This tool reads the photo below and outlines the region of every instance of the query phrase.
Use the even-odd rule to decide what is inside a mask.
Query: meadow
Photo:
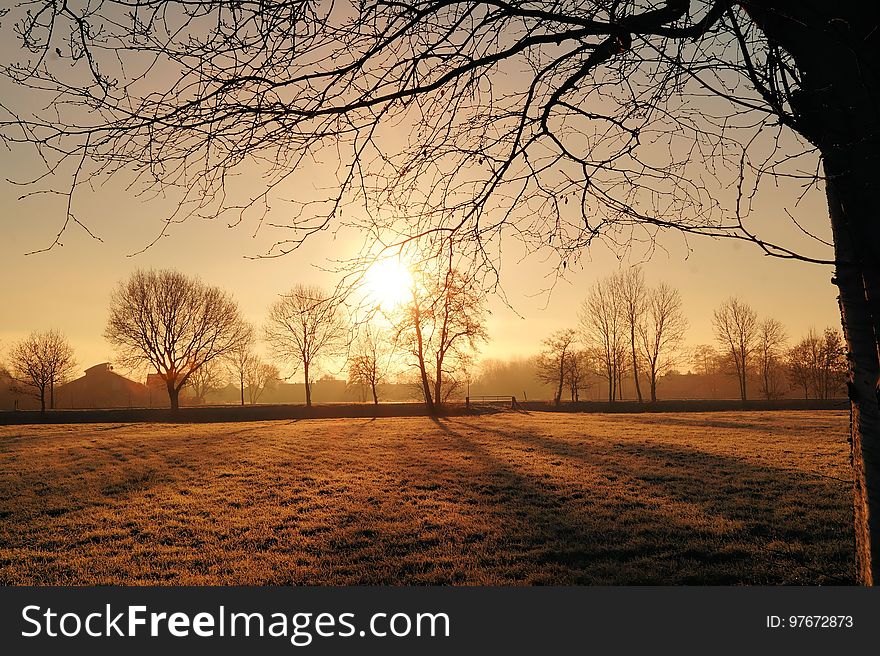
[[[854,574],[846,412],[831,411],[622,414],[505,413],[432,419],[425,417],[305,420],[202,424],[103,424],[0,426],[0,584],[248,584],[298,584],[854,584]]]

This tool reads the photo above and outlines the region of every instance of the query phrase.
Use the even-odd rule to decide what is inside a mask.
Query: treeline
[[[721,374],[735,376],[740,399],[747,400],[752,385],[757,384],[759,397],[769,400],[781,398],[790,387],[800,390],[805,398],[826,399],[844,393],[847,370],[846,351],[841,334],[830,327],[820,334],[814,330],[792,345],[782,323],[771,317],[762,318],[743,300],[731,296],[714,311],[712,322],[717,346],[703,345],[690,348],[683,342],[688,325],[679,291],[662,282],[654,286],[647,285],[642,269],[634,267],[597,281],[589,290],[580,308],[578,326],[554,332],[543,341],[544,350],[531,362],[534,378],[553,387],[553,400],[558,405],[566,394],[571,401],[577,401],[583,392],[601,379],[607,401],[612,403],[623,398],[625,380],[631,381],[637,401],[656,401],[658,381],[664,376],[688,367],[708,378]]]
[[[362,400],[378,403],[388,383],[405,384],[432,410],[467,394],[507,394],[577,401],[587,391],[612,403],[628,396],[642,402],[658,399],[658,382],[687,369],[704,378],[705,397],[715,396],[718,377],[735,378],[739,397],[777,399],[794,391],[806,398],[829,398],[844,393],[847,367],[845,346],[839,332],[830,328],[819,334],[814,330],[792,344],[782,324],[774,318],[762,318],[742,299],[728,298],[712,313],[716,344],[689,347],[683,342],[688,325],[679,291],[666,284],[648,285],[640,267],[628,268],[595,282],[588,290],[578,312],[578,324],[547,336],[537,356],[508,362],[489,360],[477,364],[478,349],[487,339],[485,297],[473,279],[448,265],[435,271],[423,269],[410,284],[408,298],[391,308],[376,307],[359,316],[333,295],[315,286],[295,285],[268,308],[262,328],[245,321],[234,299],[225,291],[173,270],[137,271],[113,289],[104,337],[115,347],[117,363],[134,371],[146,371],[166,389],[173,410],[184,388],[198,403],[231,384],[239,390],[239,403],[254,403],[283,379],[281,367],[304,383],[306,405],[312,405],[311,384],[328,361],[343,362],[349,386],[358,390]],[[0,366],[0,375],[8,377],[17,392],[28,392],[39,399],[42,410],[55,407],[55,389],[71,378],[76,366],[72,346],[58,330],[33,333],[9,348],[8,369]],[[262,341],[275,362],[266,362],[259,354]]]
[[[173,411],[178,408],[181,392],[188,388],[198,401],[232,381],[240,390],[240,404],[257,402],[263,392],[281,379],[280,366],[262,360],[257,351],[261,340],[275,359],[304,382],[306,405],[312,406],[311,387],[321,364],[331,361],[345,361],[350,385],[369,390],[373,403],[378,403],[381,386],[392,378],[409,380],[431,411],[439,407],[466,383],[479,344],[485,340],[485,298],[473,279],[448,265],[432,271],[426,264],[412,282],[407,300],[389,308],[374,307],[359,318],[337,296],[318,287],[298,284],[283,294],[268,309],[261,329],[244,319],[234,298],[223,290],[174,270],[136,271],[113,290],[104,337],[115,348],[116,362],[133,371],[146,371],[163,382]],[[70,379],[75,367],[72,348],[60,331],[36,332],[11,346],[8,369],[3,369],[17,391],[28,392],[40,399],[41,410],[54,407],[54,388]]]

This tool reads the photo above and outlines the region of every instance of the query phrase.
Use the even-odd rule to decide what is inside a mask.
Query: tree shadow
[[[656,542],[653,547],[643,546],[666,559],[684,564],[667,571],[677,580],[688,580],[686,560],[719,566],[713,575],[728,583],[812,580],[837,583],[854,583],[854,569],[849,543],[852,539],[848,484],[844,481],[676,445],[654,444],[569,442],[542,437],[529,431],[479,426],[479,432],[503,438],[499,451],[512,444],[520,447],[508,463],[490,452],[491,443],[478,445],[456,430],[461,448],[481,457],[487,470],[494,471],[524,491],[516,500],[529,502],[529,521],[536,526],[566,525],[571,537],[590,546],[583,554],[594,553],[596,543],[611,547],[631,539],[621,533],[631,529]],[[554,492],[545,470],[564,467],[574,461],[574,466],[590,473],[580,485],[577,481],[560,482],[555,492],[562,504],[541,497]],[[753,561],[757,556],[765,560],[753,580],[736,579],[728,562],[740,558]],[[537,473],[527,474],[515,462],[524,457],[542,461]],[[588,511],[582,507],[573,517],[569,511],[572,499],[587,500]],[[608,526],[607,510],[619,505],[616,526]],[[474,428],[461,420],[448,420],[451,425],[464,429]],[[499,509],[500,515],[512,516],[510,509]],[[646,581],[655,579],[646,572]],[[545,516],[549,508],[554,517]]]

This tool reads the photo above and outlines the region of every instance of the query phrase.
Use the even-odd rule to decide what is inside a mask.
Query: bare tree
[[[476,349],[479,343],[487,338],[485,327],[485,295],[471,276],[449,267],[444,274],[441,284],[435,289],[431,311],[432,321],[432,332],[430,341],[433,352],[434,386],[434,402],[439,405],[443,404],[452,391],[452,384],[459,379],[454,374]],[[450,377],[449,385],[443,378]]]
[[[704,344],[693,348],[691,352],[691,359],[694,366],[694,372],[705,377],[707,383],[711,384],[711,391],[713,399],[717,394],[717,377],[720,367],[720,363],[721,357],[713,346]]]
[[[273,387],[280,378],[280,373],[277,366],[263,362],[258,357],[249,357],[244,377],[248,392],[249,404],[254,405],[266,390]]]
[[[555,332],[543,341],[545,348],[537,359],[536,375],[539,380],[545,383],[553,385],[555,389],[553,401],[556,406],[560,405],[567,374],[577,338],[577,332],[573,329],[562,329]]]
[[[265,336],[277,356],[291,363],[298,369],[301,364],[305,388],[306,405],[311,408],[311,377],[314,368],[321,358],[336,355],[343,344],[347,333],[346,325],[340,313],[340,307],[336,299],[319,288],[300,284],[293,288],[270,307],[265,329]]]
[[[238,381],[240,393],[240,405],[245,406],[246,373],[258,358],[254,350],[255,342],[255,334],[254,327],[248,323],[243,323],[243,330],[241,338],[234,348],[227,353],[224,359],[231,377]]]
[[[287,252],[338,220],[346,202],[364,201],[373,210],[345,222],[387,243],[419,237],[448,239],[477,257],[490,277],[497,275],[494,243],[506,230],[536,248],[552,249],[562,270],[598,237],[622,248],[663,228],[750,241],[772,256],[835,264],[843,330],[849,351],[858,575],[867,584],[880,564],[880,416],[880,224],[874,219],[880,161],[878,3],[782,0],[703,0],[471,2],[231,3],[204,1],[102,0],[80,4],[35,0],[11,7],[3,22],[6,40],[20,39],[24,59],[1,69],[6,77],[39,97],[6,100],[0,135],[9,145],[33,144],[51,173],[38,180],[65,179],[69,201],[54,246],[69,226],[85,226],[74,211],[77,193],[115,175],[134,176],[149,191],[176,193],[181,216],[265,210],[289,180],[330,152],[341,182],[329,199],[300,198],[275,252]],[[760,186],[788,177],[824,183],[835,255],[801,253],[756,233],[749,210]],[[255,161],[265,163],[265,189],[238,199],[224,183]],[[726,188],[737,192],[729,205],[718,199]],[[510,85],[510,71],[521,71],[524,78]]]
[[[40,400],[41,412],[46,412],[47,393],[49,397],[49,407],[54,410],[55,400],[54,391],[56,386],[64,382],[73,373],[75,366],[73,350],[66,338],[57,329],[44,332],[33,332],[26,338],[13,344],[10,355],[11,373],[17,387],[29,391]]]
[[[811,394],[815,390],[816,370],[816,364],[819,360],[819,352],[820,348],[818,336],[815,334],[815,330],[811,328],[807,335],[788,350],[786,354],[786,359],[790,381],[803,391],[804,399],[809,399]],[[817,399],[819,392],[814,392]]]
[[[617,278],[610,277],[596,282],[590,290],[580,310],[580,329],[582,340],[593,353],[608,384],[608,403],[614,402],[621,392],[621,384],[626,355],[625,320],[621,311],[621,298],[617,288]]]
[[[846,390],[846,379],[848,367],[846,346],[839,331],[828,326],[823,332],[822,345],[821,390],[825,399],[832,398],[834,394],[839,393]]]
[[[649,291],[645,283],[644,275],[641,269],[637,267],[633,267],[618,272],[615,277],[616,281],[615,287],[620,297],[620,309],[629,338],[628,343],[631,357],[630,363],[638,401],[643,403],[643,398],[639,378],[639,356],[637,352],[637,334],[645,330],[645,315],[648,305],[648,295]]]
[[[683,341],[688,325],[687,319],[683,311],[681,297],[679,291],[661,282],[657,287],[648,290],[645,303],[646,307],[644,319],[638,325],[638,333],[641,355],[646,364],[650,387],[651,402],[657,402],[656,390],[658,377],[669,371],[676,363],[676,357]]]
[[[706,376],[716,374],[718,367],[717,363],[719,356],[715,348],[710,345],[703,344],[693,348],[691,352],[691,357],[694,368],[697,374]]]
[[[378,389],[384,381],[390,364],[393,351],[388,335],[368,322],[363,328],[362,334],[356,342],[353,353],[349,359],[349,384],[360,386],[364,390],[369,390],[375,405],[379,403]]]
[[[713,317],[713,326],[716,338],[723,350],[734,366],[739,383],[741,400],[745,401],[747,397],[747,379],[750,372],[751,360],[757,346],[758,328],[758,320],[755,311],[749,306],[738,298],[731,297],[715,310]]]
[[[763,319],[758,325],[757,330],[755,353],[760,377],[760,384],[761,392],[767,400],[779,398],[782,394],[782,383],[783,375],[782,366],[787,336],[784,326],[778,320],[771,318]]]
[[[486,337],[485,324],[485,295],[472,276],[453,267],[451,260],[436,271],[424,265],[417,273],[422,282],[413,285],[411,301],[399,309],[395,322],[396,343],[403,345],[415,359],[413,365],[418,371],[422,394],[429,412],[436,412],[443,404],[459,378],[453,374]]]
[[[211,360],[193,372],[190,376],[188,386],[192,390],[193,396],[198,403],[205,404],[207,395],[224,387],[227,383],[224,369],[217,360]]]
[[[174,270],[139,270],[118,284],[111,297],[109,317],[104,337],[117,349],[119,362],[132,368],[146,365],[155,371],[165,383],[173,412],[179,408],[179,393],[200,368],[231,353],[246,338],[247,329],[240,316],[238,306],[231,296],[219,288],[206,285],[198,279]]]
[[[568,389],[571,402],[577,402],[580,400],[580,392],[589,387],[588,378],[591,371],[591,359],[587,350],[574,350],[567,354],[564,375],[565,384]]]
[[[805,337],[787,351],[787,360],[791,381],[803,390],[805,398],[827,399],[844,387],[846,366],[845,350],[840,334],[829,327],[821,335],[811,328]]]

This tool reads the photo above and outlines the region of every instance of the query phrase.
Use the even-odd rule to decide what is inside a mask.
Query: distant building
[[[7,371],[0,369],[0,410],[32,410],[40,408],[39,400],[35,395],[27,393],[22,385],[17,385],[13,379]]]
[[[149,391],[146,386],[116,373],[110,363],[105,362],[86,369],[84,375],[57,388],[55,407],[59,409],[76,408],[111,408],[146,407],[149,403]]]

